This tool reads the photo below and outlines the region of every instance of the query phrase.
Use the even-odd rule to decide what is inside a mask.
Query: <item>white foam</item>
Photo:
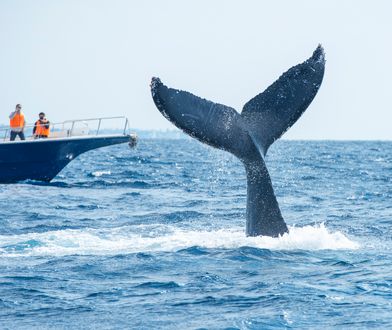
[[[222,248],[233,249],[245,246],[275,250],[316,250],[329,249],[333,250],[344,249],[359,249],[359,244],[351,240],[339,231],[332,233],[322,224],[320,225],[290,228],[290,233],[278,238],[264,237],[246,237],[242,228],[221,229],[213,230],[187,230],[172,226],[164,225],[142,225],[130,227],[124,227],[101,230],[94,229],[72,230],[64,230],[8,236],[0,236],[0,257],[24,256],[31,255],[36,256],[93,255],[111,255],[128,253],[166,251],[176,251],[194,246],[205,248]]]
[[[105,171],[96,171],[91,173],[91,175],[95,177],[99,177],[105,175],[110,175],[111,173],[111,171],[109,170]]]

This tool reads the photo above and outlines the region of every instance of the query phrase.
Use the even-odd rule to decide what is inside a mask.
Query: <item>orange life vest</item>
[[[24,127],[25,123],[25,120],[24,115],[21,111],[20,113],[16,113],[12,119],[10,119],[10,127],[13,128],[20,128]]]
[[[41,124],[40,120],[37,120],[35,124],[36,129],[35,131],[35,135],[39,136],[43,136],[48,137],[50,132],[50,125],[49,128],[46,128],[45,125],[49,125],[49,123],[47,120],[42,123]]]

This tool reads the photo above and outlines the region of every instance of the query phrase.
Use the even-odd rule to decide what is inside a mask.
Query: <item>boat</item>
[[[26,140],[21,140],[9,141],[10,128],[4,128],[0,129],[0,179],[0,183],[13,183],[26,180],[35,180],[49,182],[68,164],[78,156],[87,151],[107,146],[124,143],[128,143],[131,148],[135,147],[137,143],[137,137],[136,133],[131,133],[129,127],[129,120],[125,117],[103,117],[97,118],[70,120],[59,123],[50,124],[50,134],[48,138],[42,138],[38,139],[34,138],[32,132],[34,125],[29,125],[25,127]],[[116,129],[112,126],[106,126],[111,128],[104,128],[105,124],[110,123],[122,124]]]

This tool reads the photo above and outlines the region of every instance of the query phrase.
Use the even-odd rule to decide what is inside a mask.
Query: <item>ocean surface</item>
[[[279,238],[245,237],[246,182],[244,169],[239,161],[227,153],[213,149],[189,138],[175,139],[141,138],[137,148],[130,150],[127,145],[112,146],[83,154],[71,163],[51,183],[25,182],[0,186],[0,329],[271,329],[275,328],[312,329],[392,329],[392,142],[279,141],[272,146],[266,160],[283,215],[291,232]]]

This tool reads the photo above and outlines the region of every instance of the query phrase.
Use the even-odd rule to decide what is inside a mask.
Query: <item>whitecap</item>
[[[105,175],[110,175],[111,173],[111,171],[109,170],[105,171],[96,171],[91,173],[91,175],[95,177],[99,177]]]

